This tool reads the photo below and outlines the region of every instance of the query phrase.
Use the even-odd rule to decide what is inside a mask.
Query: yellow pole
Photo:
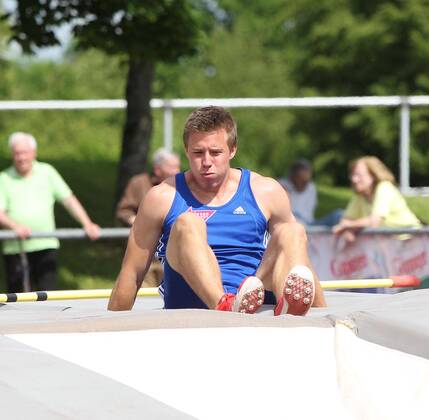
[[[323,289],[343,289],[348,288],[346,289],[363,288],[385,288],[383,287],[389,288],[393,286],[393,280],[389,278],[381,278],[379,279],[368,279],[346,280],[338,280],[322,281],[321,285]]]
[[[35,301],[58,300],[88,299],[105,298],[109,298],[112,290],[110,289],[91,289],[89,290],[69,290],[47,291],[19,293],[0,294],[0,303],[11,302],[30,302]],[[369,279],[343,280],[339,280],[321,281],[321,285],[323,289],[337,289],[374,288],[383,287],[387,288],[394,287],[415,287],[420,285],[420,279],[414,276],[393,276],[389,278]],[[142,297],[150,297],[159,296],[158,288],[141,288],[138,292],[137,296]]]

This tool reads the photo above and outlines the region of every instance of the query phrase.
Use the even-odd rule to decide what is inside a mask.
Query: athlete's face
[[[222,183],[230,168],[230,160],[235,156],[236,150],[236,146],[230,149],[227,142],[227,134],[224,128],[210,132],[198,132],[194,133],[189,137],[186,152],[192,174],[197,183],[203,188],[209,189],[214,188]]]

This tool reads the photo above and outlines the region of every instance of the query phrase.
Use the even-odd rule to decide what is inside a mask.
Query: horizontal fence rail
[[[32,232],[30,238],[55,238],[68,240],[69,239],[83,239],[88,238],[86,233],[84,229],[78,228],[64,228],[60,229],[56,229],[55,231],[36,231]],[[100,231],[100,239],[126,238],[129,234],[130,228],[101,228]],[[0,240],[19,239],[14,231],[10,230],[4,230],[0,232]]]
[[[84,239],[88,237],[83,229],[77,228],[64,228],[53,231],[33,231],[30,238],[55,238],[67,240],[70,239]],[[421,227],[419,228],[374,228],[362,230],[360,234],[371,235],[378,234],[387,235],[410,234],[412,235],[429,234],[429,227]],[[131,229],[127,228],[102,228],[100,231],[100,239],[127,238]],[[331,233],[331,228],[320,226],[321,227],[315,226],[313,227],[307,227],[306,230],[309,235],[320,233]],[[0,230],[0,241],[14,239],[19,239],[15,232],[11,230]]]
[[[214,98],[162,99],[154,98],[149,102],[152,109],[163,109],[164,115],[163,129],[164,135],[164,146],[169,150],[173,150],[173,109],[187,109],[210,105],[216,105],[231,108],[333,108],[356,107],[396,107],[400,109],[399,158],[399,182],[401,191],[405,194],[429,195],[429,187],[420,187],[414,188],[410,186],[410,107],[421,106],[429,106],[429,95],[415,95],[413,96],[363,96],[341,97],[310,97],[292,98],[288,97],[266,98]],[[89,100],[38,100],[0,101],[0,111],[37,110],[64,110],[105,109],[125,109],[127,105],[126,99],[103,99],[97,100],[91,99]]]
[[[177,99],[161,99],[155,98],[150,101],[151,107],[155,109],[167,108],[186,109],[210,105],[217,105],[231,108],[266,107],[270,108],[281,107],[353,107],[373,106],[396,107],[401,105],[418,106],[429,106],[429,95],[420,95],[418,96],[363,96],[341,97],[314,97],[292,98],[287,97],[267,98],[199,98]],[[0,101],[0,111],[21,110],[50,110],[91,109],[125,109],[127,102],[123,99],[102,99],[98,100],[32,100]]]

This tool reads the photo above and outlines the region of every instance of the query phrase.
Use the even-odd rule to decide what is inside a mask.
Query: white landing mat
[[[324,418],[346,420],[355,418],[346,412],[337,382],[335,352],[335,328],[235,328],[151,330],[115,332],[41,334],[13,334],[10,338],[111,378],[199,419],[305,419]]]
[[[7,335],[12,339],[117,381],[195,418],[211,420],[227,419],[304,419],[427,420],[429,411],[429,360],[365,341],[357,337],[350,328],[339,322],[335,328],[300,327],[292,328],[261,327],[169,329],[111,332],[33,334],[19,334]]]

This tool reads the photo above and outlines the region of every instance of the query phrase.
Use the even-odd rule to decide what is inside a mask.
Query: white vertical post
[[[172,151],[173,151],[173,110],[170,102],[165,100],[164,105],[164,119],[163,123],[164,123],[163,127],[164,141],[164,146],[167,150]]]
[[[407,98],[402,98],[400,113],[400,152],[399,156],[400,166],[400,190],[405,194],[410,187],[410,107]]]

